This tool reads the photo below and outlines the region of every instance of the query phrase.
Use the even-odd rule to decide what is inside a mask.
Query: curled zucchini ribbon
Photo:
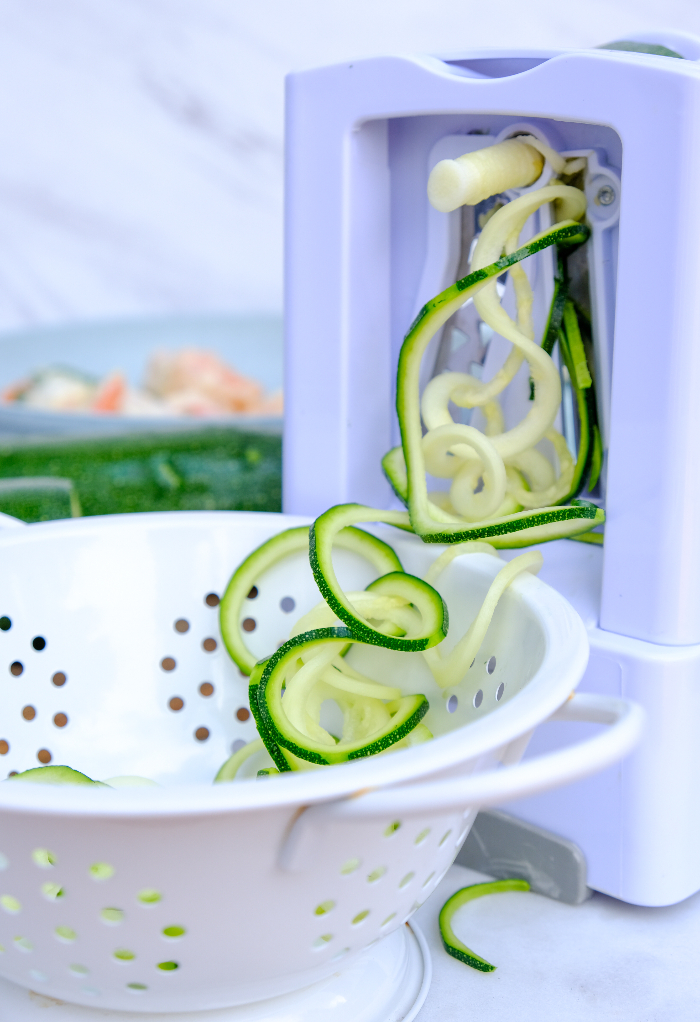
[[[465,678],[483,642],[500,598],[516,577],[526,571],[537,574],[544,562],[540,551],[528,551],[504,565],[493,580],[479,611],[463,637],[456,644],[449,654],[442,654],[440,647],[424,650],[423,656],[436,682],[441,689],[456,686]],[[435,581],[453,557],[466,553],[481,552],[477,549],[487,544],[465,542],[448,548],[432,565],[429,575],[431,581]],[[481,681],[475,679],[474,686],[474,695]]]
[[[513,891],[530,891],[530,883],[521,879],[503,879],[490,882],[472,885],[459,890],[446,901],[439,915],[439,927],[443,945],[448,954],[472,968],[484,972],[494,972],[496,967],[470,950],[455,934],[452,925],[455,914],[465,904],[482,896]]]
[[[333,567],[331,553],[334,540],[339,531],[351,523],[379,521],[405,528],[408,516],[403,512],[380,511],[355,504],[332,507],[315,521],[309,533],[309,549],[311,566],[320,591],[332,613],[345,623],[353,639],[365,643],[408,652],[424,650],[442,641],[448,631],[448,613],[442,597],[426,582],[400,570],[391,572],[371,583],[367,591],[374,596],[384,596],[394,601],[392,619],[388,628],[377,621],[382,615],[381,607],[366,610],[364,616],[340,587]]]
[[[422,694],[403,696],[399,689],[381,684],[355,671],[344,662],[342,654],[353,635],[345,628],[321,628],[294,636],[260,666],[259,679],[251,679],[250,698],[261,738],[278,770],[285,771],[336,764],[380,753],[410,738],[419,726],[428,709],[428,701]],[[335,736],[320,724],[321,705],[328,700],[334,701],[342,713],[343,721],[341,736]],[[433,736],[423,727],[414,739],[424,740]]]
[[[236,569],[221,603],[221,626],[226,646],[241,670],[250,674],[249,703],[263,746],[253,742],[237,752],[223,765],[215,780],[232,781],[245,761],[264,747],[278,772],[331,764],[380,753],[391,747],[406,747],[433,737],[421,721],[429,706],[424,695],[403,696],[399,688],[385,686],[353,670],[344,658],[353,642],[409,651],[422,651],[442,640],[447,632],[447,611],[441,596],[428,582],[406,573],[392,548],[368,532],[350,526],[350,522],[384,520],[399,527],[408,528],[408,516],[402,512],[379,512],[356,504],[331,509],[309,528],[290,529],[263,543]],[[246,645],[241,625],[245,598],[264,572],[286,557],[307,548],[312,568],[324,600],[295,622],[290,639],[270,657],[257,663]],[[381,575],[363,591],[346,593],[340,588],[331,559],[334,546],[344,547],[364,556]],[[341,735],[333,736],[320,722],[322,704],[329,700],[335,702],[342,716]],[[348,627],[334,627],[339,619]]]
[[[312,562],[325,598],[294,623],[291,638],[271,656],[254,664],[250,676],[249,701],[260,739],[235,752],[219,771],[215,781],[233,781],[242,765],[253,755],[266,749],[274,766],[258,772],[258,776],[328,765],[417,744],[433,737],[421,721],[429,707],[425,695],[403,695],[399,688],[385,685],[354,670],[344,657],[353,643],[394,648],[401,641],[409,651],[421,651],[439,689],[457,686],[466,676],[485,637],[499,599],[514,579],[524,571],[538,572],[543,560],[538,550],[525,553],[505,564],[494,578],[477,615],[464,636],[449,653],[443,654],[433,641],[443,639],[447,629],[447,608],[434,586],[447,566],[457,557],[478,552],[498,557],[491,544],[474,541],[451,545],[436,558],[422,580],[396,569],[380,577],[361,592],[342,592],[329,559],[334,540],[350,517],[398,519],[392,523],[401,525],[406,516],[401,513],[380,513],[355,504],[332,509],[316,521],[309,535]],[[256,563],[268,566],[298,548],[298,529],[293,536],[274,537],[255,552]],[[333,735],[321,722],[321,706],[328,701],[335,702],[342,718],[341,734]],[[386,564],[390,557],[382,547],[370,547],[376,563]],[[351,541],[367,553],[366,538],[382,543],[364,532]],[[246,587],[258,577],[242,572],[240,576]],[[336,627],[341,613],[352,627]]]
[[[553,244],[561,251],[588,239],[588,227],[577,222],[585,212],[585,197],[578,189],[557,183],[520,197],[498,210],[484,227],[472,260],[472,272],[424,306],[406,336],[400,355],[397,382],[397,408],[403,444],[384,457],[383,468],[396,493],[408,507],[412,529],[425,541],[447,543],[484,539],[500,547],[522,546],[587,531],[603,520],[603,512],[590,502],[573,500],[595,462],[595,436],[588,433],[588,422],[594,424],[595,406],[592,392],[578,401],[583,443],[575,463],[562,436],[552,427],[561,402],[560,376],[548,350],[534,342],[531,312],[532,292],[520,261]],[[419,374],[421,359],[433,335],[466,300],[472,298],[482,320],[514,345],[504,364],[492,379],[485,383],[466,373],[444,373],[432,379],[419,400]],[[570,357],[577,396],[591,386],[582,342],[576,339],[572,303],[554,289],[564,323],[555,330],[566,361]],[[523,420],[506,432],[497,397],[512,380],[525,359],[529,365],[532,384],[532,405]],[[565,219],[518,248],[518,237],[531,213],[547,202],[556,202]],[[516,324],[502,308],[496,288],[497,276],[510,268],[519,312]],[[448,406],[450,401],[461,407],[480,408],[486,421],[485,432],[453,421]],[[449,493],[427,493],[426,473],[452,480]],[[547,458],[535,447],[543,438],[552,442],[559,464],[558,477]]]
[[[237,568],[228,584],[220,605],[220,625],[223,640],[230,655],[241,671],[247,675],[251,674],[257,659],[247,646],[240,626],[246,599],[260,577],[275,564],[286,557],[309,549],[309,526],[304,526],[286,530],[270,538],[253,551]],[[344,527],[334,533],[333,546],[356,553],[367,559],[380,574],[402,570],[401,562],[390,546],[369,533],[352,527]]]

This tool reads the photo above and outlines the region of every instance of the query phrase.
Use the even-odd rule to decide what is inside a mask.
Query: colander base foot
[[[264,1001],[228,1008],[190,1012],[165,1013],[112,1011],[101,1007],[80,1006],[48,997],[0,978],[0,1022],[147,1022],[332,1022],[394,1022],[412,1022],[423,1004],[429,989],[432,969],[429,948],[417,924],[406,925],[368,949],[345,969],[310,987]]]

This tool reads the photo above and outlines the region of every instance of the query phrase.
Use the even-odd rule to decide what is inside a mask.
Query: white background
[[[635,30],[661,28],[700,33],[700,4],[695,0],[584,0],[569,5],[557,0],[209,0],[0,0],[0,328],[99,317],[191,311],[280,311],[282,288],[283,75],[289,70],[387,52],[449,52],[468,47],[581,47],[633,36]]]

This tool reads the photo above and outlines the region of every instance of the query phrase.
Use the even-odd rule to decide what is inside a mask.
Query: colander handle
[[[279,865],[288,870],[300,870],[313,858],[314,830],[341,821],[363,821],[400,815],[407,816],[432,814],[500,804],[514,799],[537,794],[584,778],[613,764],[631,751],[640,739],[644,723],[644,711],[636,703],[612,697],[587,694],[574,694],[548,720],[607,724],[608,729],[590,738],[556,751],[509,766],[465,777],[452,777],[436,781],[374,790],[362,795],[309,807],[296,819],[280,852]]]

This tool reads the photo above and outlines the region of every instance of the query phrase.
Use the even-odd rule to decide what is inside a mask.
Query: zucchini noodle
[[[590,465],[588,434],[582,438],[579,460],[575,462],[562,435],[553,426],[562,399],[559,372],[548,351],[534,342],[532,315],[533,293],[520,262],[510,268],[517,310],[517,323],[502,309],[494,275],[472,294],[475,307],[484,322],[513,345],[504,363],[489,382],[484,382],[467,373],[447,372],[434,377],[424,389],[419,410],[427,432],[421,439],[422,458],[414,458],[414,497],[411,501],[409,480],[400,488],[407,465],[392,451],[384,465],[395,490],[410,506],[414,528],[426,537],[426,511],[428,520],[456,525],[460,521],[480,524],[559,504],[575,496]],[[529,216],[546,203],[556,203],[557,212],[565,221],[580,220],[586,209],[585,195],[578,189],[558,182],[523,195],[500,208],[486,223],[476,245],[471,264],[472,275],[517,252],[520,234]],[[506,432],[498,398],[526,359],[531,379],[531,406],[522,421]],[[592,385],[572,303],[562,304],[562,323],[569,339],[564,356],[581,392]],[[449,409],[450,402],[461,408],[481,408],[487,425],[483,432],[454,421]],[[452,479],[449,494],[439,491],[427,492],[416,475],[424,470],[436,478]],[[557,172],[580,170],[580,161],[568,161],[537,143]],[[596,415],[591,400],[579,399],[579,417],[583,434],[589,412],[592,423]],[[558,465],[558,473],[537,446],[544,439],[551,443]],[[404,434],[404,452],[412,443],[408,429]]]
[[[500,596],[521,571],[537,571],[543,560],[539,552],[529,552],[504,565],[494,579],[470,628],[450,653],[444,655],[439,647],[447,631],[447,615],[442,598],[433,586],[447,566],[457,557],[476,553],[499,557],[491,544],[475,541],[451,545],[436,558],[422,580],[397,569],[380,576],[363,591],[343,592],[328,570],[324,557],[339,529],[346,528],[349,518],[366,520],[386,515],[355,505],[333,508],[318,519],[309,534],[310,549],[316,549],[316,576],[322,574],[331,594],[298,619],[292,628],[290,639],[270,657],[256,664],[250,676],[250,705],[261,738],[234,753],[218,772],[216,782],[234,781],[245,761],[265,748],[274,765],[257,772],[262,775],[315,768],[418,744],[433,737],[423,718],[430,706],[424,694],[404,695],[399,687],[385,684],[355,670],[345,657],[353,644],[390,647],[401,640],[409,651],[420,652],[433,675],[437,693],[467,682],[467,673],[484,639]],[[273,538],[249,556],[264,570],[297,552],[300,530],[290,530]],[[237,599],[236,586],[260,581],[252,566],[243,563],[230,583],[231,599]],[[400,563],[392,551],[375,547],[379,541],[367,534],[366,552],[375,560]],[[337,735],[322,720],[324,704],[334,702],[340,723]],[[240,624],[235,642],[228,637],[227,645],[246,645]],[[364,544],[358,529],[352,540],[357,553]]]
[[[443,656],[437,647],[424,651],[423,655],[438,685],[443,689],[457,685],[464,677],[471,666],[484,639],[500,597],[513,580],[524,571],[538,573],[544,560],[540,551],[531,551],[515,558],[503,567],[495,577],[476,617],[465,634],[448,655]],[[458,548],[458,553],[469,553],[473,551]],[[474,681],[474,692],[481,682]],[[445,567],[447,562],[440,566]]]

